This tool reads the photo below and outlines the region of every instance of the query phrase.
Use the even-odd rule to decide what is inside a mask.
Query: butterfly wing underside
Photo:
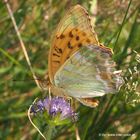
[[[53,38],[52,45],[50,49],[49,56],[49,75],[50,81],[53,85],[54,83],[54,76],[55,74],[58,70],[65,62],[69,57],[77,51],[83,46],[85,46],[88,44],[93,44],[98,45],[99,43],[95,33],[91,25],[90,21],[90,17],[89,17],[87,12],[84,8],[79,5],[76,5],[67,12],[59,24],[55,32],[55,36]]]
[[[94,97],[102,96],[108,93],[113,93],[117,90],[121,83],[121,77],[117,74],[115,73],[116,69],[115,68],[115,64],[111,56],[112,56],[111,51],[101,47],[93,45],[88,45],[90,46],[83,47],[77,52],[71,56],[69,60],[67,60],[64,64],[56,73],[54,78],[56,87],[59,87],[64,90],[64,92],[80,101],[82,103],[88,106],[97,106],[97,104],[96,100],[92,100],[94,101],[92,102],[91,98]]]
[[[119,76],[114,74],[115,69],[114,67],[114,63],[111,58],[112,53],[110,49],[103,46],[99,43],[95,32],[91,25],[90,18],[87,12],[84,8],[79,5],[76,5],[69,10],[65,15],[59,24],[55,32],[49,54],[49,66],[48,64],[49,69],[48,73],[49,81],[52,92],[56,95],[60,95],[60,93],[64,93],[66,95],[71,96],[75,98],[85,105],[92,107],[98,106],[98,101],[92,98],[93,97],[102,96],[110,92],[114,92],[117,88],[119,84]]]

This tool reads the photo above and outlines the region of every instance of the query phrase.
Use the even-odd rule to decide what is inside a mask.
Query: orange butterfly
[[[74,97],[82,103],[87,106],[94,107],[98,105],[98,101],[92,98],[95,97],[102,96],[108,93],[114,93],[119,87],[122,81],[120,76],[116,73],[115,64],[112,59],[112,50],[100,44],[93,28],[92,29],[90,18],[87,11],[80,5],[76,5],[69,10],[65,15],[59,24],[56,30],[55,35],[53,38],[52,46],[51,46],[49,54],[49,61],[48,66],[49,68],[48,73],[49,83],[49,87],[54,94],[60,96],[67,96]]]

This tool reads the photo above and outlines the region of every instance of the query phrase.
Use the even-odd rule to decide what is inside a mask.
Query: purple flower
[[[77,120],[77,113],[75,113],[72,109],[70,105],[64,98],[60,97],[55,97],[50,100],[49,98],[47,98],[43,99],[45,100],[40,100],[36,102],[35,107],[34,104],[31,110],[34,113],[47,111],[47,112],[49,115],[50,116],[53,118],[54,118],[59,115],[59,120],[63,120],[69,118],[73,118],[71,119]]]
[[[40,112],[44,110],[44,106],[41,100],[39,100],[36,104],[31,107],[31,114],[33,112],[35,114],[38,112]]]

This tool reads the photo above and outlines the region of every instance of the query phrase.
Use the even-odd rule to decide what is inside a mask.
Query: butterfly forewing
[[[65,62],[69,57],[77,51],[83,46],[85,46],[89,44],[93,44],[98,45],[99,43],[95,33],[90,23],[90,19],[87,12],[84,8],[79,5],[77,5],[75,6],[69,10],[61,21],[56,30],[55,35],[53,38],[53,40],[49,55],[49,76],[51,83],[54,83],[54,76],[57,71]]]

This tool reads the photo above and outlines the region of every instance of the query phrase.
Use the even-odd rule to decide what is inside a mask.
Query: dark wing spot
[[[68,48],[71,49],[73,48],[73,45],[72,47],[70,42],[68,42]]]
[[[60,36],[60,40],[61,39],[65,38],[65,35],[61,34]]]
[[[89,43],[92,41],[89,39],[87,39],[86,42]]]
[[[84,13],[88,16],[89,16],[87,11]]]
[[[62,49],[60,48],[59,47],[59,52],[62,53]]]
[[[88,17],[88,20],[91,21],[91,19],[92,18]]]
[[[77,42],[80,38],[79,36],[76,36],[76,37]]]
[[[70,57],[69,56],[65,59],[69,59]]]
[[[79,48],[82,47],[82,43],[79,43],[78,46]]]
[[[56,35],[56,39],[59,39],[59,36]]]
[[[57,54],[55,52],[54,54],[53,52],[53,56],[61,57]]]
[[[69,37],[71,37],[72,39],[73,35],[71,31],[69,33]]]
[[[84,36],[86,36],[86,33],[84,32],[81,34]]]
[[[78,31],[77,27],[75,30],[76,31]]]
[[[62,49],[57,47],[58,46],[54,46],[55,51],[58,53],[62,53]]]
[[[69,40],[68,45],[69,47],[71,44]]]

